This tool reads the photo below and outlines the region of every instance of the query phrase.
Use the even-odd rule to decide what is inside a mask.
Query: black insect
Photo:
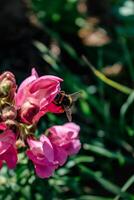
[[[62,107],[64,112],[65,112],[67,117],[69,121],[72,121],[72,112],[71,108],[73,104],[80,96],[81,92],[76,92],[71,94],[67,94],[63,91],[61,91],[55,98],[53,102],[55,105],[60,106]]]

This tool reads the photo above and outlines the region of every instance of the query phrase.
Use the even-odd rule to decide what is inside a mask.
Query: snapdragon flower
[[[15,168],[18,160],[18,155],[17,147],[21,140],[24,145],[23,146],[27,147],[26,154],[33,164],[35,169],[36,174],[41,178],[47,178],[53,175],[54,171],[65,163],[68,157],[72,155],[77,154],[81,147],[79,136],[80,127],[74,123],[67,123],[63,125],[56,125],[51,127],[46,131],[38,138],[35,137],[35,132],[37,128],[37,125],[41,117],[45,115],[48,112],[52,112],[54,113],[61,112],[61,106],[54,105],[54,100],[57,94],[59,94],[61,90],[60,84],[63,80],[59,77],[50,75],[44,76],[39,77],[35,69],[32,69],[31,76],[25,79],[17,89],[16,81],[14,75],[10,72],[5,72],[0,75],[0,142],[0,169],[5,161],[9,169]]]

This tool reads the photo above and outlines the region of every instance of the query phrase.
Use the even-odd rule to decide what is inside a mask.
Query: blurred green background
[[[110,79],[123,85],[133,89],[134,83],[134,0],[57,0],[53,1],[47,0],[11,0],[1,0],[0,5],[1,10],[0,15],[0,72],[6,70],[10,70],[15,73],[18,84],[30,74],[31,68],[35,67],[40,75],[49,74],[56,75],[65,79],[62,88],[68,93],[72,93],[78,91],[82,91],[82,97],[78,100],[73,108],[73,121],[79,124],[81,128],[80,136],[82,147],[78,155],[69,158],[66,164],[55,172],[54,176],[48,179],[40,179],[34,175],[33,167],[24,154],[24,149],[19,150],[19,156],[20,160],[15,170],[9,171],[5,165],[0,172],[0,200],[88,200],[134,200],[134,97],[133,90],[119,91],[122,87],[121,86],[114,88],[108,85],[109,80],[102,77],[107,81],[102,82],[89,68],[82,58],[84,54],[92,64],[101,72]],[[62,124],[67,122],[65,114],[58,115],[50,114],[46,114],[39,124],[38,135],[51,126],[55,124]]]

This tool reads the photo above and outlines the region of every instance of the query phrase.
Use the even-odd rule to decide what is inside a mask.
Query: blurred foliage
[[[11,70],[16,74],[18,81],[27,76],[32,66],[37,65],[40,74],[51,74],[61,76],[64,80],[62,87],[68,94],[77,91],[82,91],[82,96],[75,105],[73,109],[73,121],[77,123],[81,126],[81,131],[80,136],[82,144],[82,148],[79,154],[70,158],[66,164],[55,173],[53,177],[44,180],[40,179],[35,176],[32,164],[27,160],[26,155],[20,153],[18,167],[13,171],[9,171],[5,165],[0,172],[0,199],[5,200],[11,200],[15,199],[20,200],[76,200],[117,200],[121,199],[126,200],[134,200],[134,118],[133,114],[134,100],[134,93],[132,92],[134,84],[134,25],[134,0],[111,0],[107,1],[85,0],[57,0],[53,1],[47,0],[33,0],[28,5],[30,12],[28,11],[29,18],[38,30],[34,35],[35,29],[30,28],[34,36],[31,39],[28,38],[21,41],[17,41],[16,52],[21,50],[20,54],[13,53],[8,54],[2,51],[0,62],[2,67],[0,70]],[[81,55],[85,55],[90,62],[100,71],[114,81],[131,89],[129,95],[123,92],[118,90],[118,87],[112,87],[108,85],[108,78],[104,83],[94,74],[83,60]],[[59,115],[47,114],[42,120],[39,125],[38,135],[51,125],[58,124],[62,124],[67,121],[65,114]],[[30,51],[25,47],[20,44],[27,41],[31,41]],[[17,60],[14,66],[10,67]],[[13,27],[18,26],[13,23]],[[5,18],[5,24],[8,19]],[[23,152],[24,148],[19,150]],[[8,49],[9,43],[6,47]]]

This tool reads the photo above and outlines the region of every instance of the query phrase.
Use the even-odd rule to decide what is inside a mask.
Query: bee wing
[[[72,111],[70,107],[68,106],[64,106],[64,110],[69,121],[70,123],[72,120]]]
[[[77,101],[77,100],[81,95],[81,91],[78,91],[80,92],[76,92],[69,95],[71,96],[73,102]]]

